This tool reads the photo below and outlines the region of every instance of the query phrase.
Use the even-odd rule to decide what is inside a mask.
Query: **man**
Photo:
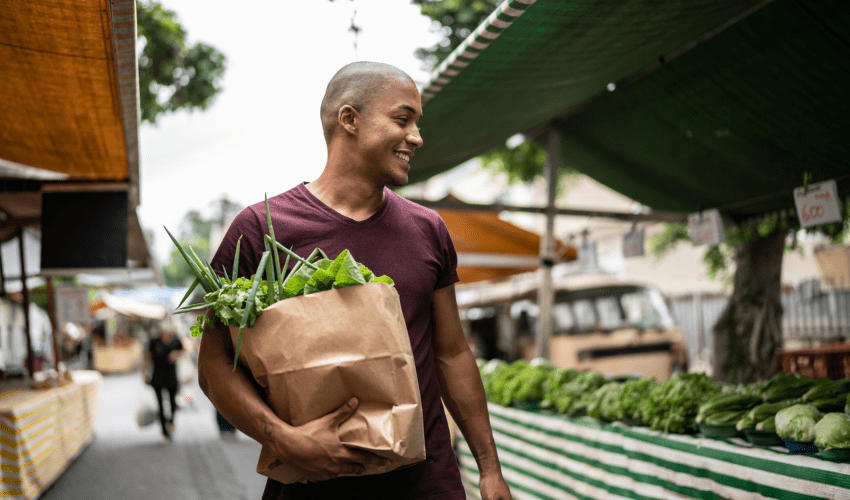
[[[184,349],[182,342],[177,336],[177,329],[171,319],[161,321],[159,325],[160,335],[150,339],[144,360],[142,372],[146,378],[146,382],[153,387],[157,400],[163,441],[170,444],[174,431],[174,417],[177,410],[176,395],[179,390],[179,382],[176,368],[176,364]],[[170,411],[167,417],[164,409],[163,390],[167,391]]]
[[[407,184],[410,158],[423,143],[417,124],[422,114],[420,94],[409,76],[397,68],[381,63],[353,63],[342,68],[330,81],[321,108],[321,119],[329,154],[325,169],[317,180],[268,199],[277,240],[304,256],[319,246],[332,258],[345,249],[377,275],[386,274],[395,280],[412,345],[422,399],[427,458],[424,462],[378,475],[336,477],[362,471],[365,464],[383,459],[342,445],[337,434],[338,427],[357,407],[356,397],[332,413],[296,429],[286,424],[265,404],[247,372],[232,369],[233,349],[227,328],[206,328],[200,349],[199,370],[201,387],[221,413],[240,430],[268,447],[284,462],[292,463],[309,473],[310,481],[285,486],[269,479],[263,500],[344,498],[383,499],[466,499],[451,446],[442,398],[470,445],[481,471],[480,488],[484,500],[506,500],[511,498],[498,461],[478,369],[460,325],[454,291],[457,258],[444,224],[435,212],[405,200],[385,187]],[[244,209],[232,224],[211,264],[215,270],[232,264],[237,239],[242,235],[239,274],[250,275],[256,271],[267,226],[262,202]]]

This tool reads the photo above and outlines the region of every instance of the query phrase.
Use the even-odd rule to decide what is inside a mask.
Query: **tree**
[[[159,116],[182,109],[206,109],[222,89],[221,80],[225,70],[225,56],[213,46],[200,42],[190,46],[186,42],[186,31],[178,21],[175,13],[164,8],[161,3],[154,0],[139,1],[137,7],[138,42],[142,48],[138,59],[139,71],[139,93],[142,121],[154,124]]]
[[[721,382],[747,383],[767,379],[775,373],[776,367],[773,358],[775,350],[782,346],[781,268],[785,250],[793,250],[796,245],[795,233],[800,230],[799,222],[794,218],[767,218],[757,221],[753,219],[735,224],[725,230],[725,242],[707,249],[703,259],[708,268],[710,276],[726,278],[730,268],[734,263],[734,273],[731,277],[732,293],[723,311],[712,329],[714,348],[714,379]],[[650,252],[657,256],[663,255],[680,241],[690,241],[685,225],[671,225],[649,241]],[[836,243],[841,242],[850,230],[850,203],[844,207],[844,222],[821,226],[811,231],[827,235]]]
[[[190,210],[184,215],[177,232],[171,232],[184,248],[190,245],[197,255],[202,258],[211,258],[211,237],[215,226],[224,231],[236,212],[241,206],[222,194],[218,199],[210,202],[207,208],[208,215],[197,209]],[[194,281],[195,276],[175,245],[171,250],[168,263],[162,266],[161,270],[164,284],[171,287],[188,287]]]

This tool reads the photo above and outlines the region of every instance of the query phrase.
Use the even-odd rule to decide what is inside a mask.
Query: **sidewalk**
[[[146,397],[155,404],[152,389],[142,383],[140,372],[127,375],[105,376],[94,440],[42,496],[40,500],[203,500],[260,500],[267,478],[254,472],[261,446],[240,432],[230,439],[220,437],[213,407],[195,383],[183,387],[195,396],[175,416],[176,431],[170,444],[161,442],[159,423],[141,429],[136,425],[135,416],[140,399]]]

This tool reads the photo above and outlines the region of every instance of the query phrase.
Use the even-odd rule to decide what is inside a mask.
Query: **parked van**
[[[664,297],[655,286],[636,283],[615,283],[610,281],[578,286],[556,282],[552,312],[553,333],[549,344],[549,358],[554,366],[591,370],[610,376],[639,376],[664,380],[672,374],[687,371],[687,356],[683,332],[675,325]],[[499,358],[507,360],[522,359],[531,360],[536,354],[535,338],[539,321],[539,308],[537,304],[537,273],[529,274],[504,280],[457,285],[458,305],[465,331],[478,357],[486,359]]]

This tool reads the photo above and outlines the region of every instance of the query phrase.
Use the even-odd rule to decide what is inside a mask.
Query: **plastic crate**
[[[790,373],[794,373],[813,378],[827,377],[834,380],[850,378],[850,342],[843,342],[814,347],[791,349],[776,349],[775,356],[778,370]]]

